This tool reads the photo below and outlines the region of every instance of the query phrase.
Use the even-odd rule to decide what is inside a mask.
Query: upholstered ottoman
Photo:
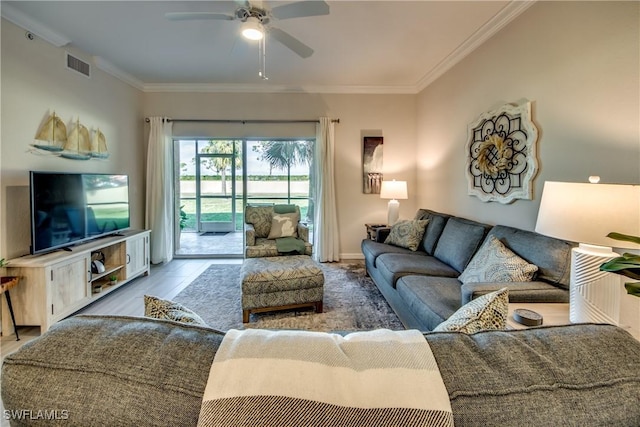
[[[322,312],[323,297],[324,275],[316,262],[306,255],[298,255],[294,256],[287,256],[256,258],[245,258],[241,271],[243,323],[247,323],[251,313],[271,311],[296,308],[310,306],[315,308],[318,313]]]

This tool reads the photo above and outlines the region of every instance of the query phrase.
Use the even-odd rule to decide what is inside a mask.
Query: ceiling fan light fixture
[[[262,24],[258,18],[254,17],[248,17],[246,21],[242,25],[241,29],[242,35],[246,38],[250,40],[261,40],[264,36],[264,28]]]

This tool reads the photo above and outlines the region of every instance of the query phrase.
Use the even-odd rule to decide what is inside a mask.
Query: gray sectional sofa
[[[45,425],[81,426],[196,426],[203,394],[212,361],[223,338],[223,333],[208,328],[152,319],[108,316],[78,316],[55,324],[47,333],[5,358],[2,368],[1,396],[5,409],[4,416],[14,426]],[[636,366],[640,356],[640,343],[622,329],[609,325],[582,324],[508,331],[489,331],[468,335],[457,332],[433,332],[424,334],[438,365],[448,393],[456,426],[640,426],[640,374]],[[292,418],[286,426],[335,426],[330,418],[305,421],[306,406],[302,405],[300,418]],[[351,426],[371,426],[373,422],[354,418]],[[257,412],[248,425],[265,426]],[[310,388],[314,381],[305,381]]]
[[[510,302],[523,302],[566,303],[569,299],[570,256],[573,243],[568,242],[512,227],[499,225],[492,226],[467,219],[420,208],[414,219],[429,219],[421,244],[417,251],[383,243],[390,230],[380,229],[376,240],[364,239],[361,244],[368,273],[406,327],[429,331],[445,320],[459,308],[476,297],[506,286],[509,290]],[[457,279],[488,236],[494,236],[520,257],[539,268],[532,281],[504,283],[471,283],[463,284]]]

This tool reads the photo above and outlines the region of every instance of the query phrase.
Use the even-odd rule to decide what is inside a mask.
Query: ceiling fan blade
[[[165,14],[165,18],[171,21],[192,20],[231,20],[235,19],[234,16],[223,14],[214,13],[206,12],[173,12]]]
[[[271,27],[269,30],[269,34],[275,39],[294,52],[303,58],[308,58],[313,54],[314,50],[297,39],[286,32],[277,28]]]
[[[329,5],[323,1],[301,1],[272,8],[271,13],[276,19],[287,19],[301,17],[325,15],[329,15]]]

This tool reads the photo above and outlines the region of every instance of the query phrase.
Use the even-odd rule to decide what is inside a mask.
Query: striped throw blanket
[[[230,330],[226,335],[212,364],[202,403],[198,426],[261,427],[296,426],[396,426],[400,427],[429,426],[453,426],[453,417],[447,391],[428,343],[419,331],[392,331],[383,329],[367,332],[357,332],[344,336],[320,332],[251,330]]]

